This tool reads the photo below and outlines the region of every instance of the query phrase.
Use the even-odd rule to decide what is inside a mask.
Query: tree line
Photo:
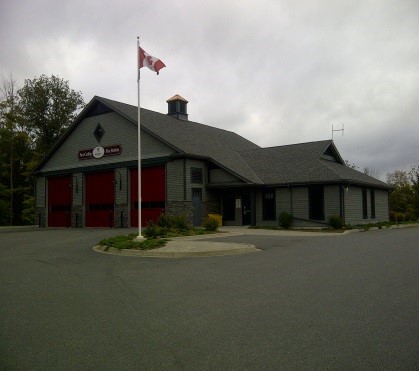
[[[389,195],[390,213],[390,220],[399,222],[406,221],[415,221],[419,219],[419,165],[411,167],[410,171],[398,170],[387,174],[387,182],[392,188]]]
[[[71,89],[68,81],[53,75],[49,77],[45,75],[32,79],[25,80],[22,87],[18,88],[12,75],[7,78],[2,77],[0,105],[0,225],[11,225],[34,224],[36,212],[35,207],[33,168],[48,152],[85,105],[81,92]],[[410,171],[397,170],[392,173],[387,174],[387,183],[392,187],[389,195],[390,217],[394,221],[415,220],[419,219],[419,165],[411,167]],[[378,172],[375,168],[366,167],[363,172],[374,177],[378,177]],[[346,162],[347,166],[357,169],[356,165]]]
[[[1,95],[0,104],[0,225],[12,225],[33,224],[35,220],[35,214],[34,179],[32,175],[32,171],[36,165],[47,153],[58,139],[64,132],[85,104],[81,93],[71,89],[68,82],[57,76],[50,76],[42,75],[37,78],[25,80],[23,86],[19,88],[12,75],[7,78],[2,76],[0,91]]]
[[[402,222],[405,221],[417,221],[419,218],[419,165],[411,166],[410,171],[402,170],[396,170],[393,172],[386,174],[386,183],[391,187],[389,195],[389,215],[390,221]],[[363,173],[372,177],[377,178],[379,177],[379,171],[373,167],[367,166],[363,168]],[[345,165],[356,170],[359,168],[355,164],[345,161]]]

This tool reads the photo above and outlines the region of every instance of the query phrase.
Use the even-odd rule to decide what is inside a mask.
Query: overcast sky
[[[0,73],[7,77],[11,72],[21,88],[25,79],[54,74],[68,80],[72,89],[81,91],[86,102],[96,95],[135,105],[137,104],[136,59],[137,34],[144,50],[163,61],[167,66],[158,75],[147,69],[141,69],[141,107],[167,113],[167,99],[177,93],[189,100],[188,111],[190,120],[236,132],[263,147],[330,139],[332,135],[332,123],[337,130],[344,126],[344,135],[337,131],[334,135],[335,143],[343,158],[358,166],[361,172],[366,165],[373,168],[382,180],[388,172],[419,164],[419,0],[260,0],[256,1],[208,0],[117,0],[70,0],[0,0]]]

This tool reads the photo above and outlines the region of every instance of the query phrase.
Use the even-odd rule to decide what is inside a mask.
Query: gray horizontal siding
[[[85,118],[62,144],[42,168],[40,172],[55,171],[65,169],[94,166],[121,162],[126,161],[135,161],[138,159],[137,132],[137,127],[122,117],[117,114],[112,112],[106,114]],[[170,156],[168,155],[175,153],[175,151],[142,130],[141,137],[142,159]],[[116,156],[103,157],[99,159],[78,160],[78,154],[80,150],[89,149],[99,146],[105,147],[119,144],[123,147],[120,155]],[[99,144],[93,134],[98,122],[103,128],[105,133]]]
[[[340,186],[338,185],[328,185],[324,187],[324,202],[325,220],[327,223],[331,216],[340,216],[340,194],[339,190]]]
[[[351,186],[346,188],[345,195],[345,220],[346,224],[358,224],[364,222],[363,216],[362,205],[362,187]]]
[[[388,192],[383,190],[375,190],[375,196],[376,206],[375,204],[376,212],[376,221],[388,221],[389,219],[389,213],[388,196]]]
[[[277,188],[275,193],[276,201],[276,216],[283,212],[289,212],[296,218],[305,219],[309,219],[308,188],[306,187],[291,188],[293,189],[283,188]],[[330,216],[340,216],[339,186],[337,185],[324,186],[324,197],[325,221],[327,221]],[[256,191],[256,225],[277,225],[277,220],[273,221],[263,221],[262,196],[262,191]],[[295,221],[293,225],[318,225],[319,223],[308,221],[303,223]],[[291,203],[291,190],[292,192],[292,206]]]
[[[184,160],[186,163],[186,160],[181,159],[168,162],[166,166],[167,178],[167,201],[184,201]]]
[[[45,207],[46,205],[46,178],[44,177],[37,177],[36,180],[36,207]]]
[[[308,188],[306,187],[298,187],[292,189],[292,195],[293,217],[298,218],[304,219],[308,219],[309,217],[308,200]]]
[[[203,202],[207,201],[206,189],[205,186],[207,183],[207,167],[204,161],[195,160],[191,159],[186,159],[186,200],[191,202],[192,198],[192,189],[202,189],[202,200]],[[191,168],[198,168],[202,169],[203,175],[203,184],[196,184],[191,182]]]
[[[345,190],[345,222],[348,224],[357,224],[376,223],[380,221],[388,221],[388,200],[387,191],[376,189],[375,192],[375,201],[376,217],[371,219],[371,199],[370,188],[367,188],[367,202],[368,218],[364,219],[363,217],[362,200],[362,187],[353,186],[349,186],[347,192]]]

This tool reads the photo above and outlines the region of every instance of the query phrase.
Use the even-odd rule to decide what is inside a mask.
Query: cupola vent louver
[[[182,120],[188,120],[187,107],[188,101],[184,98],[177,94],[167,100],[168,106],[168,115]]]

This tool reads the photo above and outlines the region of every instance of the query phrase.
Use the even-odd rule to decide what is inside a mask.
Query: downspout
[[[341,210],[341,217],[343,221],[344,225],[346,225],[346,220],[345,203],[345,186],[343,185],[341,185],[340,188],[341,195],[340,200],[341,206],[340,204]]]

